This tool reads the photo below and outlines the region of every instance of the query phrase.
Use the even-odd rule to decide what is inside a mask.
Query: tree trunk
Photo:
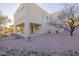
[[[74,29],[75,28],[71,29],[70,34],[70,36],[73,36]]]
[[[70,36],[73,36],[73,31],[71,31],[70,34]]]

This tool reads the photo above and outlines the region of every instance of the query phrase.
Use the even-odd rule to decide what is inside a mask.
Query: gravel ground
[[[62,52],[58,53],[55,51],[48,51],[50,50],[44,51],[40,51],[30,50],[24,49],[12,48],[8,48],[0,47],[0,56],[79,56],[79,50],[75,51],[71,50],[69,50]]]

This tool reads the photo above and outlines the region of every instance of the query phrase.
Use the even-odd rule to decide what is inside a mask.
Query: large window
[[[17,32],[25,33],[24,32],[24,23],[17,25]]]
[[[32,23],[29,24],[30,28],[30,33],[32,34],[36,32],[38,32],[39,28],[40,28],[40,24]]]

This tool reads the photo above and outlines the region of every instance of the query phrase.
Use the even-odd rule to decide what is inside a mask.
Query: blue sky
[[[60,10],[64,7],[62,5],[64,4],[58,3],[43,3],[41,4],[36,4],[38,5],[45,10],[51,14],[52,13]]]
[[[7,16],[12,20],[13,20],[13,15],[16,10],[20,4],[21,3],[0,3],[0,10],[3,12],[1,13]],[[38,5],[45,10],[50,13],[52,13],[62,9],[62,7],[63,9],[62,4],[58,3],[40,3],[36,4]]]

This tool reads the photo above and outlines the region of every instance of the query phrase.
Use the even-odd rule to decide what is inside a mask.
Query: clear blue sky
[[[63,8],[63,4],[61,3],[43,3],[41,4],[36,4],[38,5],[51,14],[51,13],[61,10]]]
[[[11,19],[13,20],[13,15],[17,8],[20,4],[18,3],[0,3],[0,10],[3,12],[1,13],[7,16]],[[51,13],[62,9],[62,4],[56,3],[42,3],[40,4],[40,3],[36,5],[38,5],[42,8],[46,10],[47,12]]]

